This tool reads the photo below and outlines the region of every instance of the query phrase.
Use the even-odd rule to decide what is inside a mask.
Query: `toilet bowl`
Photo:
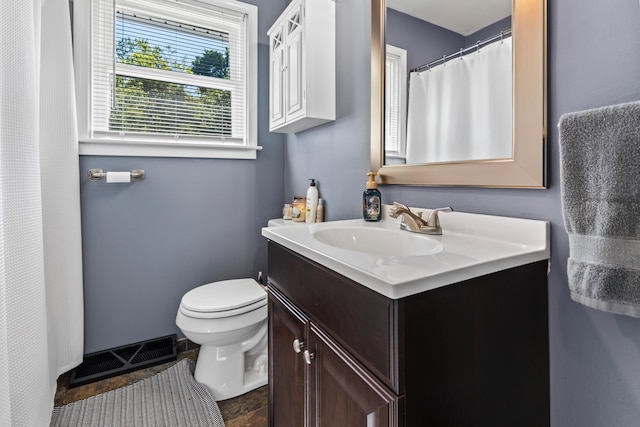
[[[199,353],[194,374],[195,379],[209,388],[216,400],[224,400],[243,394],[267,383],[267,295],[262,286],[252,279],[237,279],[210,283],[192,289],[183,296],[177,313],[176,324],[188,339],[200,345]]]

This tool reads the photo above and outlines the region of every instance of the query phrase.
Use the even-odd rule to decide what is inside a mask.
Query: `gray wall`
[[[331,220],[361,216],[362,193],[369,164],[370,115],[369,104],[370,90],[370,3],[365,0],[337,0],[336,5],[336,121],[319,126],[297,134],[287,134],[286,140],[284,198],[289,200],[295,195],[304,195],[308,186],[308,178],[317,178],[320,196],[325,200],[325,220]]]
[[[175,324],[175,316],[182,295],[191,288],[211,281],[254,276],[261,270],[266,272],[266,242],[259,232],[269,219],[280,216],[283,200],[284,136],[268,133],[268,42],[266,31],[286,6],[285,0],[249,0],[259,6],[259,144],[265,148],[257,154],[257,160],[241,160],[84,156],[80,158],[85,307],[85,353],[179,332]],[[143,182],[128,184],[108,184],[101,182],[89,182],[86,177],[87,170],[95,167],[113,171],[143,168],[148,176]]]
[[[487,26],[465,37],[465,46],[467,47],[475,45],[478,41],[482,41],[489,38],[494,36],[502,31],[507,30],[511,28],[511,17],[507,17]]]
[[[511,28],[511,18],[507,17],[465,37],[458,33],[419,19],[393,9],[387,8],[386,43],[407,50],[407,68],[410,70],[448,55],[455,53],[461,48],[475,45],[477,41],[484,40],[506,30]]]
[[[640,419],[640,319],[608,314],[582,306],[570,299],[566,278],[568,243],[562,220],[559,181],[557,121],[563,113],[640,99],[640,6],[637,0],[549,0],[548,17],[549,77],[548,81],[549,123],[549,190],[526,190],[385,186],[381,188],[383,201],[389,203],[395,200],[414,206],[436,207],[449,205],[461,211],[547,220],[551,222],[552,254],[549,281],[549,307],[552,425],[558,427],[637,426]],[[304,191],[308,177],[320,179],[320,190],[327,202],[328,216],[333,220],[359,217],[361,213],[361,195],[369,165],[369,129],[368,20],[353,20],[352,16],[369,16],[370,6],[368,0],[340,0],[336,4],[338,12],[338,39],[351,41],[338,44],[337,59],[339,116],[338,121],[286,138],[284,198]]]
[[[410,70],[458,51],[465,43],[465,37],[455,32],[392,9],[387,8],[387,20],[386,43],[407,50],[407,68]]]

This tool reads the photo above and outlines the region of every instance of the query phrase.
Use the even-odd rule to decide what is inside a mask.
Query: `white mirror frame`
[[[547,84],[546,31],[547,0],[513,0],[512,30],[513,38],[514,101],[513,124],[513,159],[485,160],[416,165],[384,165],[384,89],[386,4],[385,0],[372,0],[371,30],[371,170],[378,174],[378,181],[383,184],[393,184],[435,186],[465,186],[507,188],[528,188],[537,189],[546,188]]]

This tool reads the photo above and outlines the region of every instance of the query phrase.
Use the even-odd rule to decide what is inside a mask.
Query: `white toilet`
[[[201,346],[194,374],[195,379],[209,388],[216,401],[232,398],[267,384],[267,294],[263,287],[253,279],[236,279],[205,284],[189,291],[183,296],[176,318],[176,324],[187,338]]]

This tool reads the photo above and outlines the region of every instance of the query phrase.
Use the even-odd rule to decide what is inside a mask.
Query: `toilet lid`
[[[181,304],[182,308],[192,312],[209,313],[233,310],[241,307],[250,306],[266,299],[266,292],[254,279],[235,279],[206,284],[193,289],[185,294],[182,299]]]

